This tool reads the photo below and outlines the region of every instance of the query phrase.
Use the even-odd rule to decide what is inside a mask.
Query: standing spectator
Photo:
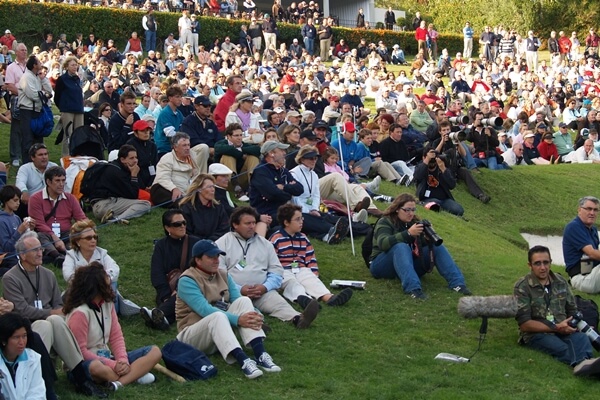
[[[64,73],[57,79],[55,87],[54,101],[61,113],[61,122],[63,129],[62,156],[69,156],[69,143],[72,132],[76,129],[84,124],[84,119],[83,94],[81,86],[81,81],[78,74],[79,68],[78,59],[74,56],[70,56],[65,59],[63,65]]]
[[[595,32],[593,28],[592,27],[589,31],[589,35],[586,37],[585,42],[586,48],[586,52],[588,56],[596,57],[598,54],[598,49],[600,42],[600,38]]]
[[[157,23],[154,14],[154,10],[151,6],[147,11],[145,15],[142,20],[142,24],[145,31],[146,45],[146,49],[148,52],[156,50],[156,36],[157,28],[158,24]]]
[[[416,31],[416,29],[420,27],[422,20],[422,18],[420,12],[416,11],[415,16],[412,21],[412,30],[415,31]]]
[[[320,53],[321,61],[325,62],[329,60],[330,49],[331,45],[333,32],[331,27],[329,23],[329,19],[323,19],[323,20],[318,32],[319,38]]]
[[[538,50],[541,45],[540,40],[536,37],[534,35],[533,31],[528,31],[528,36],[526,40],[526,59],[528,71],[537,71],[538,57]]]
[[[262,45],[262,28],[260,24],[258,24],[256,18],[252,16],[251,22],[248,28],[248,34],[252,41],[252,52],[256,52],[256,51],[260,52]]]
[[[180,17],[178,21],[179,39],[179,45],[182,47],[188,43],[191,45],[193,40],[192,37],[191,24],[191,20],[189,17],[189,11],[185,9],[182,13],[182,17]]]
[[[277,32],[276,21],[268,14],[264,14],[264,20],[262,26],[262,31],[264,36],[265,42],[265,49],[270,49],[272,45],[274,50],[276,47],[276,38]]]
[[[559,37],[558,42],[560,55],[561,57],[561,61],[568,59],[572,44],[569,38],[565,35],[564,31],[560,31],[559,33]]]
[[[50,52],[56,48],[56,44],[53,41],[53,34],[51,33],[47,33],[45,39],[45,41],[41,43],[40,47],[40,51],[43,52]]]
[[[426,27],[426,23],[425,21],[421,21],[421,23],[419,27],[415,30],[415,38],[418,46],[417,49],[419,53],[422,50],[424,57],[428,54],[427,44],[428,34]]]
[[[385,12],[384,19],[385,25],[387,30],[393,30],[393,25],[394,25],[396,21],[395,14],[392,10],[392,6],[389,6],[387,11]]]
[[[7,46],[9,50],[16,50],[16,38],[14,37],[9,29],[7,29],[2,37],[0,37],[0,45]]]
[[[27,54],[28,56],[27,47],[22,43],[18,43],[16,50],[16,60],[6,68],[5,85],[11,96],[11,117],[10,140],[9,148],[12,165],[17,168],[20,164],[19,160],[22,153],[22,139],[20,129],[20,116],[13,110],[18,103],[19,83],[21,78],[24,74],[26,70]],[[24,164],[29,160],[29,156],[21,160]]]
[[[311,57],[314,53],[314,41],[317,35],[317,31],[313,23],[313,18],[308,18],[307,22],[302,28],[301,32],[306,50]]]
[[[552,65],[554,65],[559,61],[560,55],[560,50],[558,41],[556,37],[556,33],[555,31],[551,31],[550,37],[547,44],[548,46],[548,50],[551,56],[551,61]]]
[[[494,34],[490,30],[490,26],[485,26],[484,31],[480,36],[479,43],[482,47],[481,48],[481,52],[486,59],[491,61],[493,60],[492,55],[492,49],[491,49],[494,39]]]
[[[197,17],[196,14],[192,14],[191,17],[191,27],[192,39],[191,46],[192,54],[194,55],[198,55],[198,42],[200,26],[199,21],[197,21]]]
[[[38,117],[42,108],[42,100],[39,93],[43,91],[42,81],[38,75],[41,70],[42,65],[36,56],[30,56],[27,60],[26,69],[18,84],[18,97],[20,113],[21,154],[24,161],[28,158],[30,148],[34,142],[43,143],[43,137],[34,137],[31,127],[31,120]],[[51,97],[50,93],[44,91],[44,96]]]
[[[468,20],[463,28],[463,35],[464,43],[463,56],[467,59],[471,57],[473,46],[473,37],[474,31],[469,21]]]
[[[365,28],[365,16],[363,10],[363,8],[359,8],[357,16],[356,28]]]
[[[437,56],[437,50],[438,52],[437,43],[437,39],[439,35],[439,34],[434,28],[433,22],[428,25],[428,29],[427,31],[429,46],[428,44],[429,52],[429,56],[431,60],[436,61],[438,57]]]

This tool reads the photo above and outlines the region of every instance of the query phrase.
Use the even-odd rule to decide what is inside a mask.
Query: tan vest
[[[229,301],[229,292],[227,272],[223,270],[219,269],[215,275],[210,275],[194,266],[185,270],[182,274],[180,279],[186,277],[190,277],[196,282],[199,287],[201,292],[206,299],[211,304],[222,299],[227,302]],[[185,328],[194,324],[203,318],[199,315],[186,303],[177,295],[175,309],[178,332],[180,332]],[[220,295],[224,290],[224,296]]]

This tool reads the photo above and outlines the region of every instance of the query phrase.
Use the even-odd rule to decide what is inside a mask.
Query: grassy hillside
[[[467,364],[451,364],[433,359],[438,352],[449,352],[470,357],[477,347],[479,321],[467,321],[457,315],[456,307],[459,296],[446,289],[443,279],[435,272],[424,278],[424,289],[430,299],[422,303],[412,300],[402,293],[399,281],[373,279],[360,259],[360,238],[355,241],[357,256],[352,255],[349,239],[339,246],[328,246],[314,241],[323,279],[327,284],[333,279],[354,279],[368,281],[366,291],[357,291],[351,302],[341,308],[324,307],[313,327],[305,331],[299,331],[277,320],[266,318],[273,329],[266,342],[267,349],[284,371],[279,374],[270,374],[252,382],[243,377],[237,366],[229,366],[217,355],[210,357],[219,369],[218,377],[208,382],[175,383],[160,375],[158,383],[145,387],[131,385],[112,397],[126,399],[325,399],[400,399],[423,398],[449,399],[560,398],[585,398],[590,392],[587,379],[574,379],[569,368],[540,353],[517,346],[517,327],[514,320],[491,320],[488,335],[480,352]],[[463,183],[454,191],[455,198],[465,207],[465,220],[443,213],[439,214],[419,209],[418,214],[431,220],[464,273],[469,287],[477,295],[511,294],[514,282],[528,271],[526,263],[526,244],[519,232],[560,234],[565,223],[575,216],[577,199],[584,195],[597,195],[598,166],[592,165],[557,165],[559,166],[518,167],[510,171],[483,171],[475,177],[492,199],[486,206],[468,194]],[[99,229],[100,245],[108,250],[121,267],[120,287],[125,296],[142,305],[153,305],[154,291],[150,283],[149,270],[153,239],[161,237],[163,233],[160,223],[161,210],[153,210],[149,215],[133,220],[129,226],[104,226]],[[175,328],[165,334],[146,328],[139,317],[121,320],[129,349],[148,344],[162,345],[176,336]],[[0,125],[0,161],[8,161],[8,125]],[[61,373],[57,392],[62,399],[78,399]],[[386,194],[397,195],[401,189],[386,183],[382,188]],[[57,162],[60,150],[57,146],[50,145],[51,158]],[[55,132],[46,142],[54,143]]]

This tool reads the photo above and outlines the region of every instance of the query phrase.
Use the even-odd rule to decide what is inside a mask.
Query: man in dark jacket
[[[415,169],[414,178],[417,183],[417,195],[420,201],[426,204],[432,202],[437,204],[441,209],[458,216],[464,215],[464,209],[459,203],[455,201],[450,191],[456,186],[456,180],[452,171],[446,167],[445,162],[439,157],[437,152],[432,147],[428,146],[424,151],[423,162],[418,165]]]
[[[208,97],[204,96],[199,96],[194,99],[194,105],[195,111],[184,119],[179,130],[186,133],[190,136],[190,142],[192,154],[202,156],[202,158],[196,156],[196,162],[201,168],[207,166],[209,157],[211,160],[215,153],[214,148],[217,141],[222,140],[222,136],[219,132],[216,124],[211,117],[211,103]]]
[[[150,133],[152,129],[146,120],[138,120],[133,125],[133,137],[128,140],[127,144],[132,146],[136,149],[138,160],[138,165],[140,169],[138,176],[138,183],[141,190],[149,190],[153,183],[156,172],[156,166],[158,162],[157,148],[153,141],[150,140]]]
[[[119,150],[117,160],[111,162],[103,170],[94,186],[93,192],[90,196],[94,216],[103,222],[129,224],[128,220],[142,215],[150,211],[151,205],[149,201],[143,200],[138,200],[140,186],[138,179],[140,168],[138,164],[137,152],[134,146],[125,144]]]
[[[296,182],[292,175],[284,166],[286,162],[286,151],[289,145],[273,141],[267,141],[262,146],[260,151],[263,156],[263,160],[254,171],[251,182],[250,191],[250,205],[255,208],[260,215],[267,214],[276,222],[277,211],[280,206],[290,201],[292,197],[301,195],[304,191],[302,184]]]
[[[132,92],[125,92],[121,95],[118,107],[114,109],[119,111],[110,118],[108,130],[109,131],[108,150],[110,151],[118,149],[127,142],[134,123],[140,119],[138,115],[134,111],[136,104],[136,95]]]
[[[236,179],[238,184],[245,190],[248,186],[249,176],[259,163],[260,149],[257,145],[242,142],[243,134],[242,128],[239,124],[235,123],[229,125],[225,131],[226,138],[220,141],[215,144],[215,161],[223,164],[233,171],[235,175],[239,175]]]

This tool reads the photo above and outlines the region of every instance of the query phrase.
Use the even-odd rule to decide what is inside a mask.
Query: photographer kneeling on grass
[[[448,283],[450,289],[465,295],[471,294],[465,283],[462,273],[452,258],[446,247],[441,244],[441,240],[426,220],[421,221],[415,214],[416,208],[416,200],[412,195],[404,193],[397,197],[391,205],[383,213],[383,217],[376,223],[373,239],[373,249],[370,268],[371,274],[376,278],[401,279],[403,290],[413,298],[425,300],[427,296],[422,292],[420,277],[433,270],[434,265]],[[433,245],[436,241],[440,245]]]
[[[523,344],[551,355],[556,359],[574,367],[573,373],[578,376],[588,376],[600,373],[600,358],[592,358],[593,352],[591,343],[585,333],[579,332],[576,327],[572,326],[573,317],[577,312],[577,306],[573,295],[566,280],[560,275],[554,274],[551,270],[551,258],[549,248],[542,246],[535,246],[528,251],[528,264],[531,272],[516,282],[514,289],[514,295],[517,301],[518,309],[516,319],[519,325],[520,335],[519,343]]]

